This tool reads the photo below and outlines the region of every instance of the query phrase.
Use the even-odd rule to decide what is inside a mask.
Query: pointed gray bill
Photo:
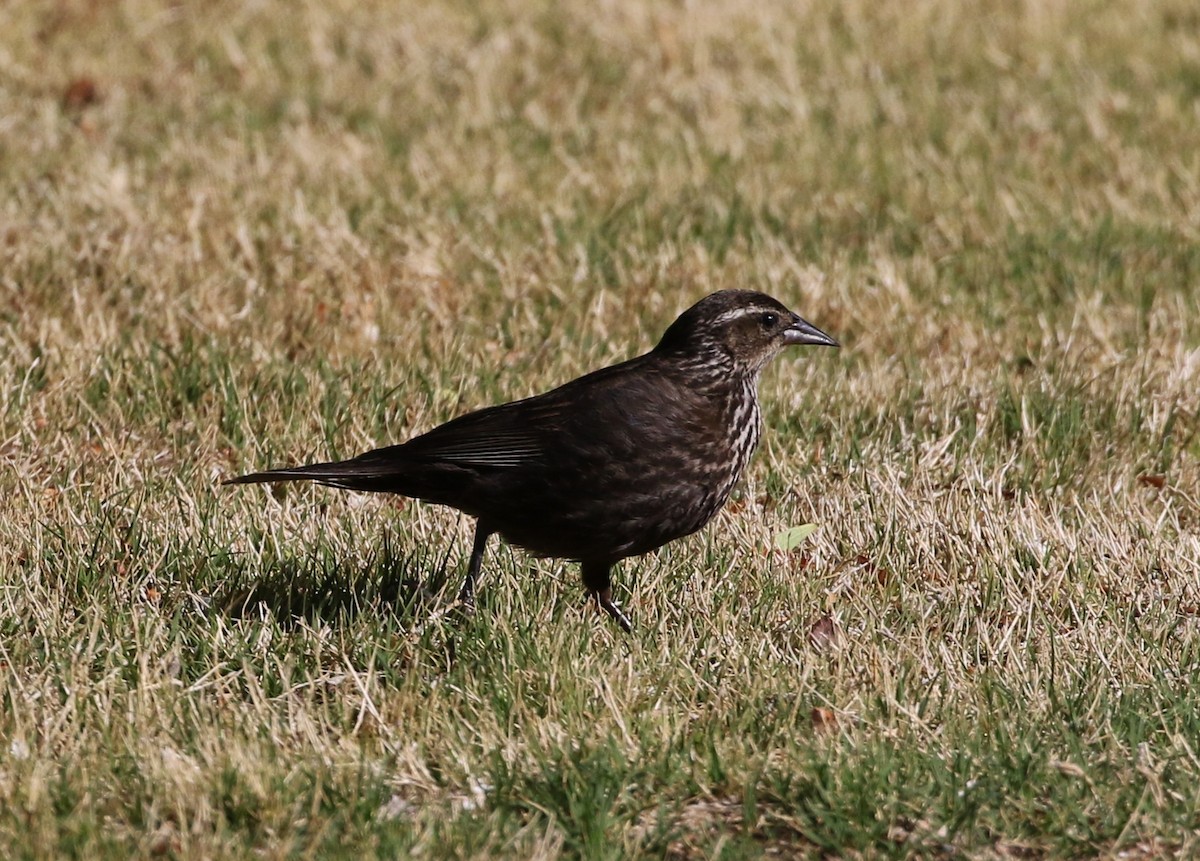
[[[839,342],[799,316],[793,313],[791,325],[784,332],[784,343],[791,345],[817,345],[839,347]]]

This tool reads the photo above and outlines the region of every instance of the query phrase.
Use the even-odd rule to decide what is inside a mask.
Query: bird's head
[[[767,295],[752,291],[729,290],[710,294],[682,313],[668,329],[655,349],[661,352],[676,352],[716,361],[744,373],[756,374],[785,347],[791,345],[813,345],[838,346],[838,342],[786,308],[783,304]]]

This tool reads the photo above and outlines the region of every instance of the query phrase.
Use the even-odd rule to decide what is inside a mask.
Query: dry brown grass
[[[222,3],[193,8],[135,1],[0,6],[0,659],[0,853],[7,857],[272,856],[752,857],[761,854],[1153,857],[1197,849],[1197,619],[1200,615],[1200,20],[1190,2],[792,4],[788,3]],[[748,286],[774,293],[844,341],[843,351],[781,361],[764,384],[769,433],[741,497],[704,534],[625,567],[618,577],[638,630],[623,638],[583,605],[574,569],[502,549],[490,555],[478,614],[430,618],[455,588],[470,525],[446,510],[318,491],[225,493],[215,481],[236,471],[394,442],[467,408],[528,394],[646,348],[678,310],[709,290]],[[809,521],[820,529],[790,555],[770,549],[778,532]]]

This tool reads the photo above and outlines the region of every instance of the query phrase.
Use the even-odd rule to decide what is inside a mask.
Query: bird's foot
[[[476,610],[475,596],[469,595],[465,597],[461,596],[451,607],[457,615],[464,617],[470,617],[474,615]]]
[[[632,633],[632,624],[628,618],[612,600],[611,588],[605,588],[595,593],[598,604],[609,616],[613,618],[622,629],[627,633]]]

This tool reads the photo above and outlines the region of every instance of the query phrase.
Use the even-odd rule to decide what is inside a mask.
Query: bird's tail
[[[403,458],[380,456],[386,449],[368,453],[352,459],[270,470],[245,475],[223,481],[224,485],[310,481],[337,488],[364,491],[391,492],[405,492],[397,485],[402,484],[408,466]]]

